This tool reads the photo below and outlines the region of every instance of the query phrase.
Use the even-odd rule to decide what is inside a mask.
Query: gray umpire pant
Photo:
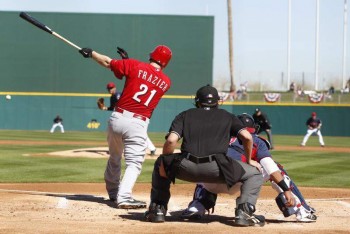
[[[184,157],[176,169],[176,178],[186,181],[197,183],[201,182],[210,183],[216,183],[225,184],[225,180],[220,170],[216,161],[205,163],[197,164],[185,158]],[[242,182],[241,190],[241,194],[236,201],[237,206],[244,203],[249,202],[255,206],[264,180],[260,171],[256,168],[245,163],[238,161],[245,171],[239,182]],[[152,177],[151,201],[166,207],[170,198],[170,188],[171,180],[160,176],[159,173],[159,160],[156,160],[155,166]]]

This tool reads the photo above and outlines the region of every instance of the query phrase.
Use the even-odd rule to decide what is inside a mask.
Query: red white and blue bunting
[[[313,103],[319,103],[323,100],[324,96],[324,94],[322,93],[316,93],[312,94],[309,94],[308,97],[310,102]]]
[[[280,99],[281,95],[280,93],[264,93],[264,97],[266,102],[271,103],[277,102]]]

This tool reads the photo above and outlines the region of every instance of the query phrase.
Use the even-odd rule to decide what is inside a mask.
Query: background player
[[[312,134],[317,134],[318,136],[320,145],[323,147],[325,146],[322,135],[320,130],[322,125],[322,121],[318,118],[316,112],[312,112],[311,115],[311,117],[307,119],[306,124],[308,128],[306,135],[305,135],[301,144],[301,146],[305,146],[305,145],[309,138]]]
[[[271,128],[272,128],[271,124],[266,114],[262,112],[260,108],[256,108],[254,113],[253,116],[252,116],[255,122],[255,124],[259,126],[259,128],[257,132],[257,134],[259,134],[264,131],[266,133],[268,140],[269,141],[271,145],[271,149],[275,148],[274,147],[273,145],[272,134]]]
[[[246,113],[238,116],[246,128],[252,135],[254,141],[253,148],[252,159],[257,160],[262,166],[263,170],[263,174],[265,181],[271,181],[271,185],[277,192],[276,202],[285,217],[295,214],[297,220],[303,222],[314,222],[318,218],[313,213],[316,211],[308,205],[295,183],[290,179],[287,173],[280,164],[274,162],[269,151],[269,142],[255,134],[256,130],[256,126],[252,117]],[[214,208],[218,192],[219,193],[225,193],[234,194],[238,192],[240,185],[236,185],[229,190],[224,186],[220,184],[208,184],[206,183],[197,185],[194,195],[194,198],[187,209],[182,213],[182,218],[187,219],[200,219],[205,214],[205,210],[208,210]],[[238,160],[246,161],[244,154],[243,148],[237,139],[233,138],[231,140],[227,155]],[[292,202],[293,196],[296,203]]]
[[[118,208],[142,208],[146,207],[146,202],[135,200],[132,195],[132,190],[137,179],[141,171],[145,155],[148,124],[154,110],[162,97],[169,89],[171,85],[171,81],[169,77],[162,72],[172,57],[172,52],[169,47],[162,45],[158,45],[150,54],[148,64],[134,59],[124,59],[122,60],[112,59],[105,55],[100,54],[89,48],[84,48],[79,51],[85,58],[92,58],[99,64],[106,68],[111,70],[118,79],[125,77],[125,82],[123,90],[117,106],[111,115],[108,126],[108,141],[110,156],[106,168],[104,176],[107,190],[110,199],[116,202]],[[126,167],[124,175],[121,181],[121,160],[124,153]]]
[[[61,131],[61,133],[64,133],[64,129],[63,124],[62,125],[63,119],[58,115],[54,118],[52,128],[50,129],[50,133],[53,133],[57,127],[59,127]]]

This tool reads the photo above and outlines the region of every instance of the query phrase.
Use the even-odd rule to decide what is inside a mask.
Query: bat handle
[[[76,45],[70,41],[66,39],[57,33],[56,32],[52,32],[52,36],[53,35],[67,43],[75,48],[79,50],[81,50],[81,47],[80,47]]]

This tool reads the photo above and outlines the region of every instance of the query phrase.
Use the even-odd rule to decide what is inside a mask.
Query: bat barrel
[[[21,12],[19,16],[23,19],[34,25],[39,28],[51,34],[52,34],[52,30],[48,27],[34,18],[32,17],[28,14],[24,12]]]

